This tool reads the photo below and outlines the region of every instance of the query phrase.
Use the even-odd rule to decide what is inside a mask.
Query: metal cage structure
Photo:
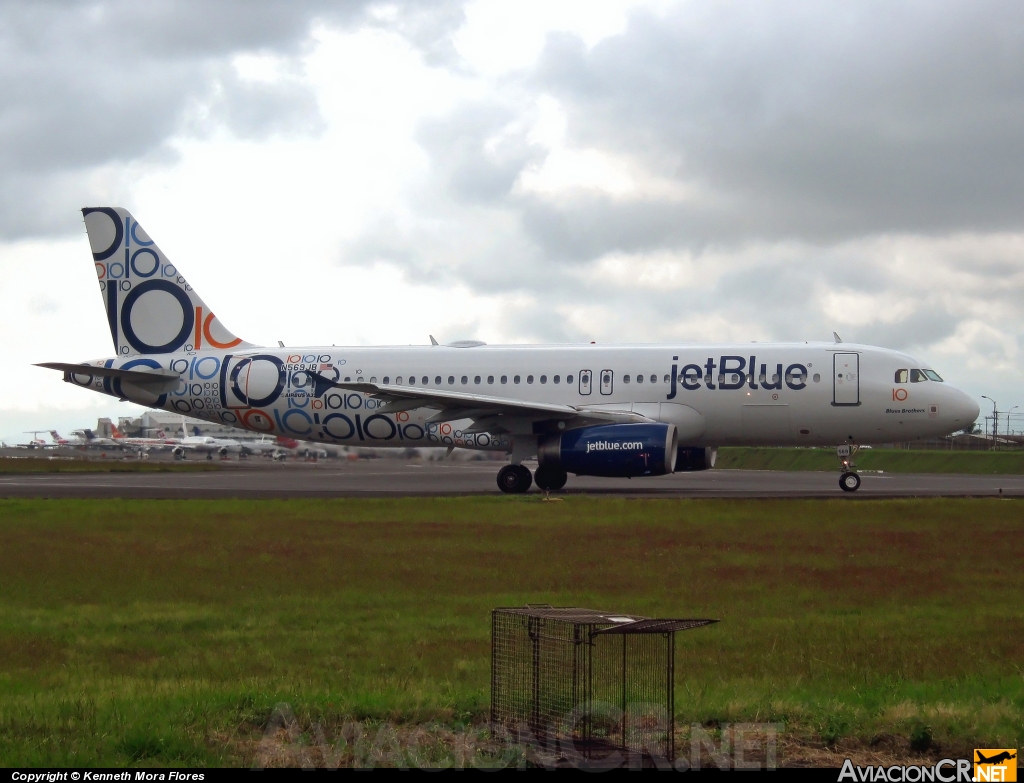
[[[711,619],[657,619],[578,608],[533,605],[521,608],[499,608],[492,611],[491,729],[521,743],[552,749],[568,760],[605,759],[616,752],[645,759],[675,760],[675,633],[716,623]]]

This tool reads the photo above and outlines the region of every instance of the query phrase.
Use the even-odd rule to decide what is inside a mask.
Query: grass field
[[[1024,574],[1024,503],[1013,500],[796,501],[606,500],[573,497],[557,503],[531,498],[243,501],[0,500],[0,765],[249,764],[276,702],[288,702],[300,720],[337,728],[346,718],[415,722],[482,718],[488,703],[489,609],[538,601],[664,616],[721,617],[719,625],[678,636],[678,722],[782,721],[787,738],[810,746],[930,734],[946,754],[977,747],[1019,747],[1024,739]]]
[[[860,470],[878,470],[895,473],[1019,474],[1024,474],[1024,451],[1008,452],[923,450],[864,449],[855,456],[854,461]],[[800,471],[836,471],[838,464],[834,449],[756,448],[726,447],[719,450],[716,467],[723,469],[746,469]]]
[[[0,458],[0,474],[11,473],[97,472],[191,472],[215,470],[220,467],[214,462],[174,462],[114,459],[110,460],[65,458],[51,459],[43,457],[19,457],[17,458]]]

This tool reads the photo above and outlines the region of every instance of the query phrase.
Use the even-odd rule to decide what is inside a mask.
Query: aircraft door
[[[590,370],[581,370],[579,373],[579,394],[585,396],[591,394],[592,388],[592,374]]]
[[[834,353],[833,386],[834,394],[833,405],[859,405],[859,353]]]
[[[613,371],[609,369],[601,370],[600,379],[600,393],[603,395],[611,395],[613,390]]]

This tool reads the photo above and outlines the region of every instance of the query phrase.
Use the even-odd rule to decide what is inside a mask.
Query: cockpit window
[[[943,380],[934,370],[926,369],[922,371],[930,380],[938,382],[943,382]]]
[[[918,369],[911,369],[910,374],[910,379],[912,383],[922,382],[928,380],[927,376],[926,376],[922,370]]]
[[[895,373],[895,377],[894,379],[895,383],[907,383],[908,379],[909,369],[898,369]]]

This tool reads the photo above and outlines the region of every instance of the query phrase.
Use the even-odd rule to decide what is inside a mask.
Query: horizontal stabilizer
[[[126,370],[71,363],[42,363],[34,365],[36,366],[62,371],[68,374],[115,378],[138,385],[151,384],[166,384],[170,382],[178,383],[180,376],[176,373],[164,370],[153,370],[149,371],[135,370]]]

